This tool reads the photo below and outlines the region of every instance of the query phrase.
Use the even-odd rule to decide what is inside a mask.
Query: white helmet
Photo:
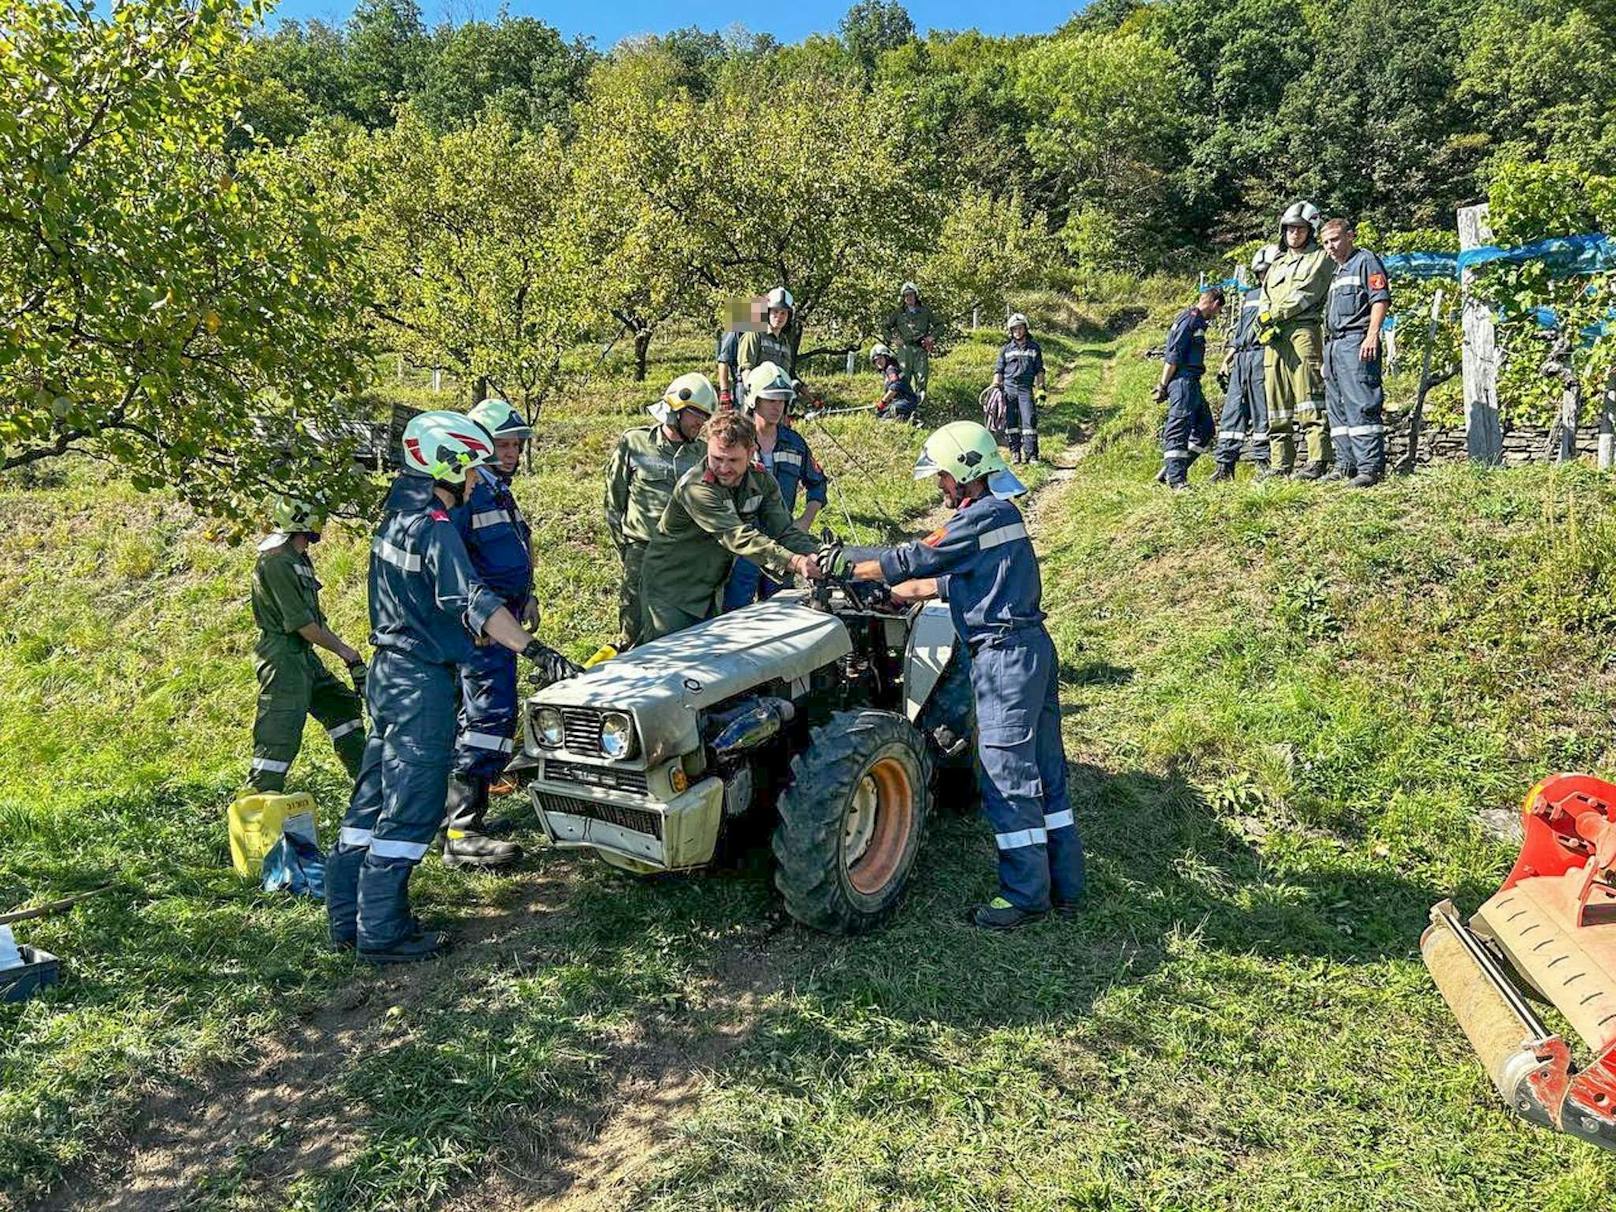
[[[1307,201],[1299,201],[1292,204],[1283,214],[1280,221],[1281,236],[1286,227],[1294,225],[1306,225],[1311,229],[1312,235],[1317,237],[1321,216],[1317,207]]]
[[[665,424],[671,424],[678,413],[688,408],[710,416],[716,411],[718,403],[716,392],[707,376],[698,372],[690,372],[674,379],[668,386],[660,400],[651,406],[648,410],[653,417]]]
[[[408,422],[403,433],[403,462],[406,469],[439,481],[456,484],[464,483],[469,469],[490,463],[493,458],[493,441],[486,429],[466,415],[454,411],[438,410],[419,413]]]
[[[765,361],[747,372],[745,379],[747,410],[758,398],[779,398],[789,402],[795,398],[797,393],[790,376],[773,361]]]
[[[532,438],[532,428],[526,420],[506,399],[495,397],[490,397],[473,406],[466,414],[497,438]]]
[[[1263,244],[1253,255],[1250,262],[1250,267],[1254,273],[1262,274],[1277,260],[1278,250],[1274,245]]]
[[[795,304],[791,292],[781,285],[769,291],[766,297],[766,307],[770,310],[778,308],[783,308],[794,312]]]
[[[978,422],[961,420],[949,423],[934,431],[925,442],[914,468],[914,478],[918,480],[947,471],[961,485],[985,477],[994,496],[1006,498],[1023,494],[1027,489],[1008,467],[991,433]]]
[[[263,551],[282,545],[296,534],[308,534],[313,542],[320,538],[326,518],[323,505],[282,492],[274,498],[271,507],[272,531],[258,543],[258,550]]]
[[[905,294],[913,292],[918,298],[919,294],[918,286],[912,281],[905,281],[900,288],[899,297],[901,303]]]
[[[1006,326],[1006,331],[1013,335],[1013,331],[1018,325],[1026,328],[1030,328],[1026,316],[1022,313],[1016,312],[1011,315],[1008,320]]]
[[[872,363],[879,357],[891,358],[893,355],[889,347],[883,343],[876,343],[870,350],[869,357]]]

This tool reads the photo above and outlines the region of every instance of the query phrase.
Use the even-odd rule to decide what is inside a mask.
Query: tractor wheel
[[[777,865],[775,882],[792,917],[813,928],[836,934],[860,934],[876,928],[894,909],[903,892],[919,848],[929,808],[930,762],[922,736],[902,716],[882,710],[840,712],[811,732],[808,747],[791,761],[792,780],[778,802],[779,821],[772,842]]]

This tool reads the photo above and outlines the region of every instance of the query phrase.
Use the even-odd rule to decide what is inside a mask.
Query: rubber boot
[[[472,868],[490,870],[512,866],[520,860],[523,852],[520,846],[488,835],[483,828],[488,806],[489,786],[486,780],[458,774],[450,776],[446,806],[446,836],[442,852],[444,865],[451,868]]]
[[[979,928],[1003,932],[1013,930],[1046,917],[1046,912],[1019,909],[1001,896],[997,896],[987,904],[974,907],[969,916],[970,923]]]
[[[406,860],[380,859],[368,856],[360,872],[357,954],[365,962],[382,964],[417,961],[431,958],[443,949],[447,941],[443,934],[422,931],[409,906],[408,886],[415,864]]]
[[[359,876],[367,851],[363,848],[345,846],[339,843],[327,854],[325,870],[325,892],[328,921],[328,941],[335,950],[355,947],[357,931],[358,891]]]
[[[1294,473],[1294,479],[1311,481],[1320,479],[1325,474],[1326,464],[1321,460],[1309,461],[1301,470]]]
[[[1235,477],[1235,469],[1233,465],[1220,462],[1209,481],[1213,483],[1234,481]]]

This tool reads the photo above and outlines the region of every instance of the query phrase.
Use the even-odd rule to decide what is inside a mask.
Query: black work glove
[[[354,690],[362,701],[365,696],[365,689],[368,670],[366,663],[360,658],[348,663],[347,667]]]
[[[844,552],[844,543],[827,531],[819,547],[814,554],[816,561],[826,577],[845,577],[850,570],[850,564]]]
[[[535,639],[523,649],[521,655],[533,663],[534,669],[530,680],[542,687],[573,677],[582,671],[580,666],[575,664],[558,652]]]
[[[1229,390],[1231,380],[1229,372],[1223,371],[1218,371],[1216,378],[1221,390],[1225,392]]]
[[[1166,402],[1168,395],[1168,391],[1166,386],[1159,383],[1152,389],[1152,396],[1153,400],[1159,403]]]

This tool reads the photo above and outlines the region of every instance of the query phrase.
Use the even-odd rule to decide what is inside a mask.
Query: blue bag
[[[285,832],[265,857],[262,870],[262,888],[268,892],[288,891],[295,895],[305,895],[320,899],[324,899],[324,862],[323,855],[314,841],[300,834]]]

